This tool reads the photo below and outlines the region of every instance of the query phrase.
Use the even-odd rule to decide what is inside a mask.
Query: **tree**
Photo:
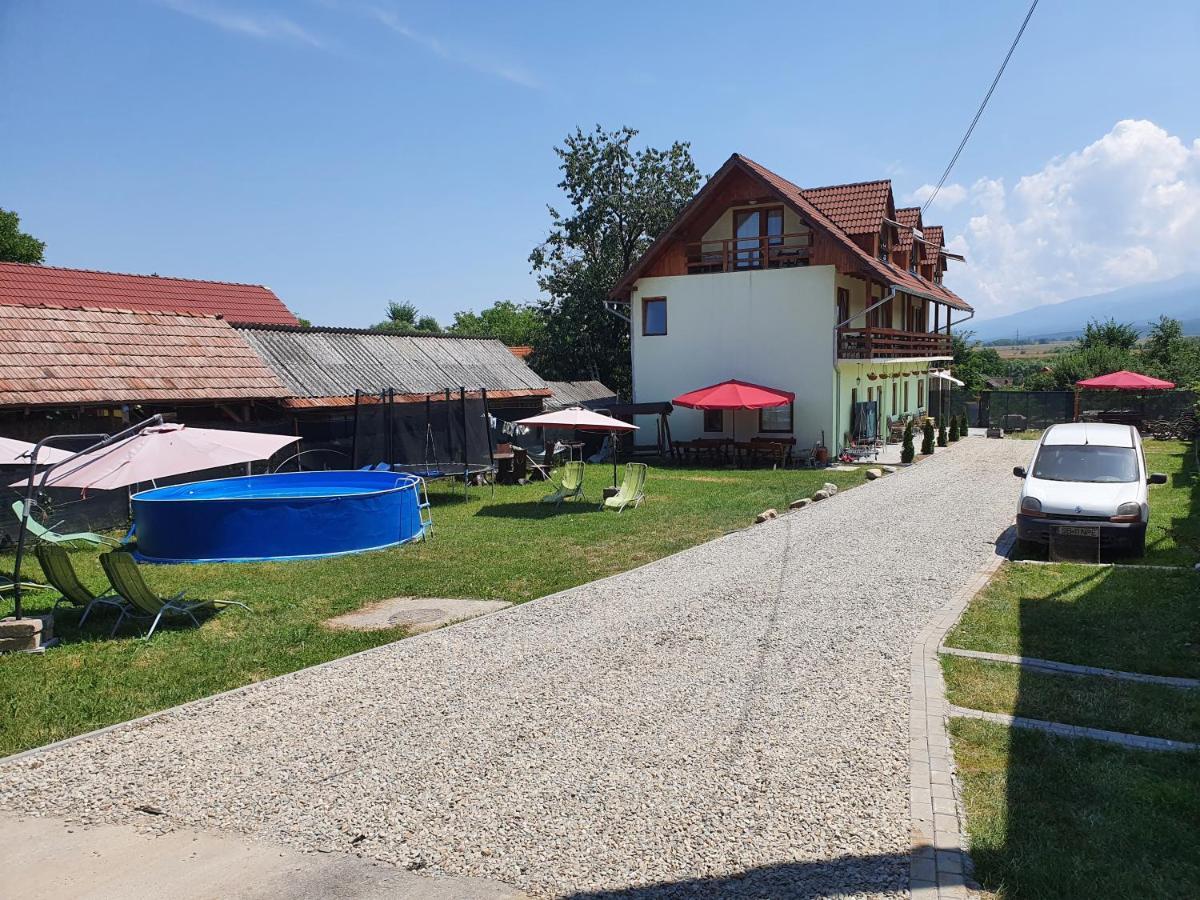
[[[442,334],[442,328],[433,316],[420,316],[417,308],[413,303],[392,301],[388,304],[386,320],[371,326],[372,330],[401,334]]]
[[[952,368],[956,376],[965,383],[964,390],[971,394],[976,394],[984,388],[986,377],[1007,374],[1007,365],[994,348],[981,345],[978,341],[972,341],[974,332],[968,331],[952,336]]]
[[[447,333],[459,336],[496,338],[509,346],[535,345],[539,340],[544,326],[540,310],[535,306],[506,301],[499,301],[477,313],[470,310],[455,312],[453,323],[447,329]]]
[[[935,439],[934,428],[931,421],[926,419],[922,431],[922,438],[921,453],[926,456],[931,455],[935,452]]]
[[[1079,342],[1079,349],[1083,350],[1098,347],[1107,347],[1116,348],[1126,351],[1130,351],[1137,345],[1140,335],[1136,327],[1130,324],[1118,323],[1111,318],[1104,322],[1093,320],[1088,323],[1084,333]]]
[[[630,386],[630,357],[628,324],[604,306],[615,283],[672,221],[701,185],[701,175],[690,155],[690,143],[675,142],[666,150],[647,148],[635,151],[630,145],[638,132],[628,126],[608,133],[599,126],[588,134],[577,128],[556,150],[563,176],[558,185],[570,206],[564,213],[550,205],[551,230],[547,240],[532,250],[529,259],[541,290],[548,296],[541,302],[544,328],[535,342],[532,364],[544,377],[562,380],[597,379],[626,395]]]
[[[1163,316],[1152,327],[1142,348],[1141,361],[1145,366],[1148,374],[1174,382],[1182,387],[1200,381],[1200,341],[1185,337],[1180,321]]]
[[[20,230],[19,216],[14,212],[0,209],[0,262],[11,262],[31,264],[39,264],[43,263],[45,243]]]
[[[945,417],[941,417],[939,420],[937,439],[937,446],[940,448],[944,448],[948,446],[947,425],[946,427]]]
[[[905,464],[911,463],[915,456],[915,451],[913,441],[913,427],[911,419],[905,426],[901,451],[901,462]]]

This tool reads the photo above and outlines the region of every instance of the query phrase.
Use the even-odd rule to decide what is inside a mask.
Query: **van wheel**
[[[1143,532],[1132,544],[1130,549],[1133,556],[1140,558],[1144,557],[1146,552],[1146,538]]]

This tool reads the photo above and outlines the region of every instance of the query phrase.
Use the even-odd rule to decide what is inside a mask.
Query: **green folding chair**
[[[563,465],[559,489],[552,494],[542,497],[540,502],[559,505],[565,500],[575,498],[584,499],[583,487],[585,472],[585,464],[581,461],[570,461]]]
[[[110,634],[114,635],[126,618],[142,621],[153,620],[145,639],[149,640],[163,619],[189,618],[197,627],[201,624],[194,614],[197,610],[237,606],[249,611],[249,607],[240,602],[206,600],[186,602],[182,591],[168,598],[162,598],[147,585],[134,558],[130,553],[122,551],[110,551],[99,556],[101,564],[118,595],[129,603],[124,607]]]
[[[96,595],[81,582],[74,568],[69,554],[60,546],[52,544],[39,544],[35,551],[36,556],[46,578],[62,595],[54,605],[55,611],[62,603],[84,609],[78,623],[81,628],[95,606],[108,607],[120,610],[127,606],[127,602],[115,594]]]
[[[617,494],[604,500],[604,508],[616,509],[619,513],[628,506],[636,508],[645,497],[645,485],[648,469],[647,464],[631,462],[626,464],[625,472]]]
[[[0,575],[0,596],[14,591],[18,584],[8,576]],[[23,589],[32,590],[37,590],[46,589],[48,585],[32,582],[21,581],[19,586]]]
[[[25,505],[23,501],[17,499],[12,505],[12,509],[19,520],[24,521],[26,529],[38,539],[44,542],[54,544],[67,544],[75,542],[84,543],[98,547],[115,547],[120,546],[120,540],[90,532],[59,534],[52,529],[57,526],[47,527],[38,522],[31,512],[29,519],[25,520]]]

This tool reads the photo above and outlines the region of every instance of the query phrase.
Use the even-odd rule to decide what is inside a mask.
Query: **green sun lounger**
[[[0,595],[6,594],[14,591],[17,585],[9,576],[0,575]],[[32,582],[21,581],[19,586],[23,589],[32,590],[37,590],[46,589],[48,585]]]
[[[626,463],[624,476],[617,494],[604,500],[604,508],[616,509],[619,513],[628,506],[636,508],[645,497],[645,484],[648,468],[645,463]]]
[[[564,464],[562,471],[560,486],[558,490],[541,498],[541,503],[553,503],[557,505],[568,499],[584,497],[583,490],[585,467],[583,461],[572,461]]]
[[[39,540],[53,544],[84,543],[98,547],[115,547],[120,546],[120,542],[112,538],[90,532],[60,534],[38,522],[32,514],[26,521],[24,516],[25,506],[23,501],[17,500],[12,505],[12,509],[19,520],[23,520],[28,531]]]
[[[113,608],[119,610],[127,606],[127,602],[115,594],[97,596],[80,581],[68,553],[60,546],[52,544],[39,544],[35,551],[39,563],[47,580],[62,595],[54,606],[54,610],[64,603],[84,610],[78,623],[81,628],[96,606]]]
[[[168,598],[161,597],[150,588],[145,581],[135,559],[130,553],[122,551],[111,551],[100,555],[100,561],[113,587],[121,598],[128,601],[112,630],[113,635],[126,618],[141,621],[152,620],[146,639],[150,639],[162,620],[187,617],[196,625],[201,624],[194,614],[197,610],[237,606],[250,611],[246,604],[233,601],[185,601],[183,591]]]

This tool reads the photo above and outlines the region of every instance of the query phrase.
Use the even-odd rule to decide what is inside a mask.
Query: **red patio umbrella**
[[[795,398],[794,392],[780,390],[735,379],[731,379],[721,383],[691,391],[674,398],[673,403],[685,407],[704,410],[723,410],[758,409],[785,406],[793,402]],[[736,430],[737,420],[734,416],[734,439],[736,442]]]
[[[1077,381],[1075,386],[1086,389],[1106,389],[1132,391],[1157,390],[1170,390],[1177,386],[1172,382],[1125,370],[1122,370],[1105,375]]]
[[[637,431],[639,426],[624,422],[608,415],[597,413],[581,407],[569,407],[564,409],[537,415],[516,421],[515,424],[533,428],[557,428],[596,432],[607,432],[613,437],[612,454],[614,487],[617,482],[617,458],[615,440],[619,433]]]

